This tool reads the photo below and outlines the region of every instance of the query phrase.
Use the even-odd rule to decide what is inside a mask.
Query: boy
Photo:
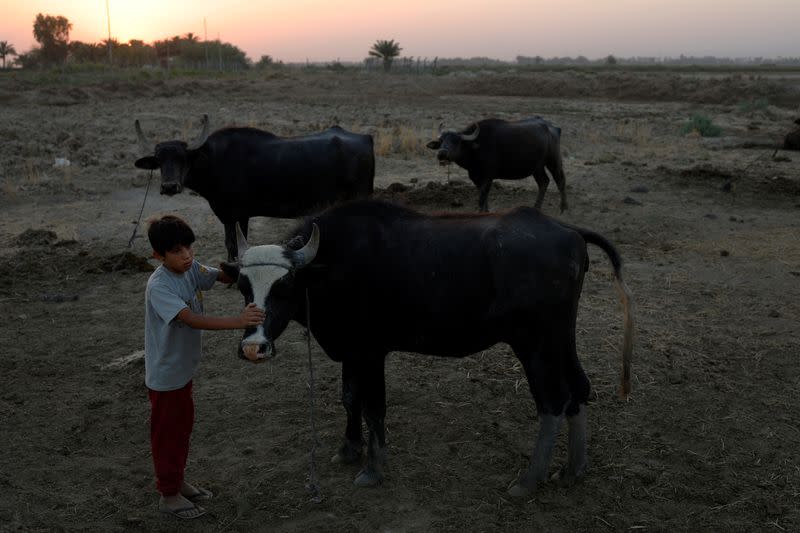
[[[202,265],[194,260],[192,245],[196,237],[186,222],[175,216],[167,215],[150,221],[148,235],[154,257],[163,263],[149,277],[146,290],[145,347],[145,380],[151,405],[151,446],[158,490],[161,494],[159,511],[184,519],[198,518],[207,512],[196,502],[209,499],[213,496],[210,491],[192,485],[183,479],[194,418],[194,405],[192,395],[192,380],[201,356],[201,330],[242,329],[262,323],[265,317],[263,312],[251,303],[237,316],[223,317],[203,316],[203,290],[210,289],[216,281],[227,283],[234,282],[220,270]]]

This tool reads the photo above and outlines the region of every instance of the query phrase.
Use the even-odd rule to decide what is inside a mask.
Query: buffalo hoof
[[[519,483],[516,483],[508,489],[508,493],[511,497],[516,498],[522,498],[530,496],[533,492],[533,488],[527,487]]]
[[[332,458],[331,462],[335,464],[349,465],[360,462],[362,455],[362,445],[360,442],[346,441]]]
[[[523,473],[508,490],[508,494],[512,497],[519,498],[527,497],[533,494],[537,486],[537,482],[530,476],[525,473]]]
[[[583,476],[585,472],[585,465],[578,469],[570,468],[567,464],[558,470],[551,476],[550,480],[557,483],[559,486],[566,487],[570,487],[579,481]]]
[[[383,479],[383,474],[376,471],[369,471],[365,469],[359,472],[354,481],[354,484],[359,487],[374,487],[378,486],[382,483]]]

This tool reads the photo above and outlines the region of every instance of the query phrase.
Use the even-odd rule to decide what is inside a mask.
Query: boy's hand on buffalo
[[[243,328],[254,326],[256,326],[263,323],[265,319],[265,314],[263,310],[257,307],[255,303],[249,303],[243,310],[239,316]]]

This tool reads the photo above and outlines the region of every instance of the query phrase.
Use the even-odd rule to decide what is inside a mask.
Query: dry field
[[[441,170],[424,147],[440,122],[459,127],[479,118],[541,115],[561,126],[570,206],[563,219],[605,234],[621,248],[628,283],[635,296],[637,325],[633,393],[628,403],[616,398],[622,318],[605,256],[594,247],[579,317],[578,351],[596,392],[589,408],[589,471],[573,488],[546,485],[529,501],[510,500],[505,490],[531,454],[537,415],[520,367],[504,344],[457,362],[397,352],[387,362],[389,466],[384,486],[369,491],[352,486],[356,469],[329,464],[345,426],[339,400],[339,368],[313,343],[318,439],[316,463],[324,501],[313,504],[306,489],[311,444],[307,357],[302,329],[294,323],[278,341],[279,357],[268,365],[252,366],[236,358],[237,332],[205,332],[205,355],[195,382],[197,418],[187,475],[218,495],[207,506],[212,514],[190,526],[200,531],[800,531],[800,373],[800,154],[746,146],[778,143],[800,113],[800,77],[776,73],[716,75],[622,71],[466,72],[437,77],[291,71],[217,79],[32,77],[0,72],[0,450],[0,531],[173,530],[180,526],[158,515],[148,442],[148,403],[143,382],[143,291],[151,267],[145,238],[128,243],[145,196],[148,174],[132,167],[138,151],[132,121],[138,117],[152,141],[195,136],[201,114],[208,113],[213,126],[250,125],[285,135],[311,133],[334,123],[376,136],[376,194],[427,211],[474,210],[478,196],[462,169]],[[197,258],[214,265],[225,257],[222,227],[199,196],[160,197],[152,187],[143,214],[174,212],[186,217],[198,232]],[[536,188],[531,180],[498,183],[489,198],[493,210],[533,203]],[[218,286],[205,297],[208,314],[233,314],[243,305],[238,291]],[[253,244],[280,241],[294,221],[258,218],[250,225]],[[724,132],[715,139],[680,132],[694,112],[710,117]],[[543,209],[556,216],[559,197],[552,183]],[[562,437],[554,462],[561,464],[567,451]]]

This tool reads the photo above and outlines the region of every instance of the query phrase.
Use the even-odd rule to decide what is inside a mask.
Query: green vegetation
[[[694,114],[688,123],[683,126],[681,133],[685,135],[691,133],[696,132],[703,137],[717,137],[721,135],[722,131],[720,127],[714,124],[711,119],[703,115],[698,114]]]
[[[6,67],[6,56],[13,56],[18,55],[13,45],[5,41],[0,41],[0,58],[2,58],[2,68],[5,69]]]
[[[369,56],[381,59],[383,63],[384,70],[388,72],[390,69],[394,58],[399,56],[400,52],[402,49],[399,44],[391,40],[378,40],[369,51]]]
[[[765,98],[757,98],[746,101],[739,104],[739,111],[746,113],[751,113],[757,111],[766,111],[769,106],[769,100]]]

